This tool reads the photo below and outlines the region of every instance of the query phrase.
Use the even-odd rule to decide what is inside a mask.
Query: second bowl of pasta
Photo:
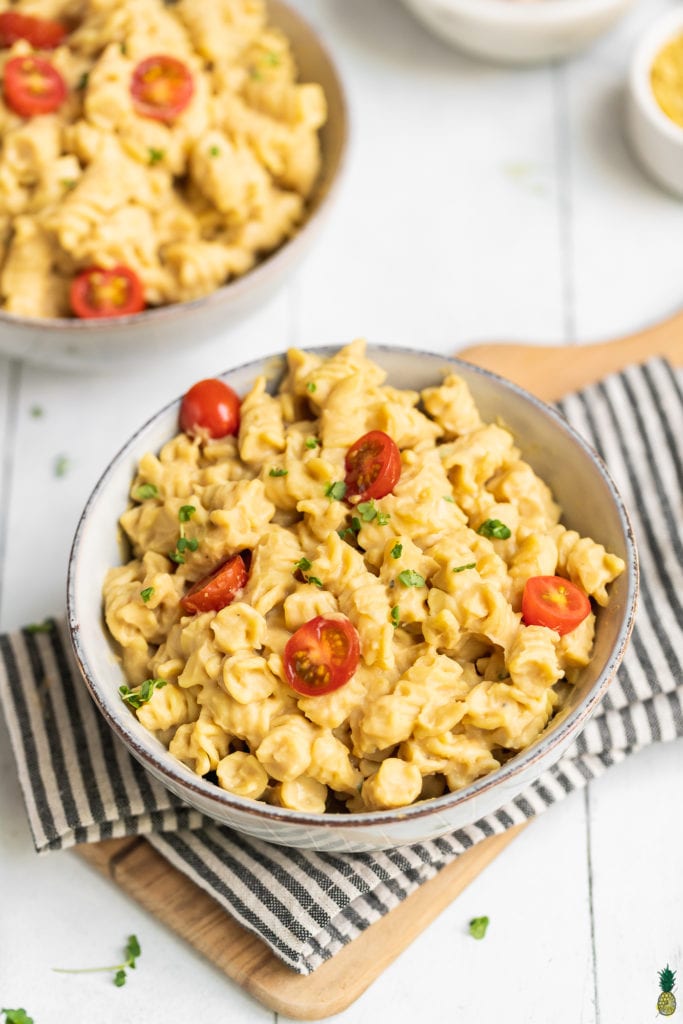
[[[239,367],[219,379],[199,382],[142,428],[108,467],[85,509],[75,540],[69,575],[69,618],[76,653],[89,691],[108,722],[137,758],[172,791],[209,816],[253,835],[288,845],[331,850],[374,849],[420,841],[459,827],[502,805],[559,758],[599,700],[619,664],[631,629],[637,585],[637,561],[627,513],[602,462],[557,413],[509,382],[455,359],[355,342],[339,350],[292,350],[284,357]]]

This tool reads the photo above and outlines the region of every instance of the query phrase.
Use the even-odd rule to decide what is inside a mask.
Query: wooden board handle
[[[675,315],[640,332],[611,341],[573,347],[561,346],[540,346],[511,343],[485,344],[467,347],[459,352],[458,356],[483,368],[493,371],[522,386],[547,401],[553,401],[570,392],[581,388],[608,374],[620,371],[630,364],[639,363],[656,356],[666,357],[674,366],[683,366],[683,310]]]

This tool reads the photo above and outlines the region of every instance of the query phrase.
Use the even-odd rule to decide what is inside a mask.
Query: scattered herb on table
[[[30,409],[30,416],[33,418],[42,418],[44,414],[44,410],[43,407],[35,403]]]
[[[167,685],[167,681],[159,678],[152,678],[144,681],[138,689],[132,690],[125,684],[119,686],[119,692],[123,701],[133,708],[138,709],[151,700],[153,693],[155,689],[160,689]]]
[[[498,519],[486,519],[480,526],[477,531],[479,534],[489,538],[505,540],[511,536],[511,532],[510,528]]]
[[[24,1008],[12,1009],[2,1008],[0,1012],[5,1015],[6,1020],[6,1024],[34,1024],[33,1018],[28,1016]]]
[[[408,569],[403,571],[399,574],[398,578],[402,585],[406,587],[425,587],[425,580],[423,576],[414,570]]]
[[[54,468],[54,475],[60,478],[66,475],[70,468],[70,461],[65,455],[60,455],[55,459]]]
[[[484,938],[489,924],[489,916],[482,916],[471,919],[469,923],[469,934],[474,938],[479,940]]]
[[[126,982],[127,977],[126,972],[129,969],[135,969],[137,959],[141,954],[141,949],[136,935],[130,935],[125,950],[125,959],[122,963],[114,965],[102,967],[73,969],[57,968],[53,968],[54,972],[71,974],[84,973],[107,972],[114,972],[114,984],[118,987],[122,987]],[[24,1024],[23,1020],[19,1020],[16,1024]]]
[[[25,631],[31,634],[50,633],[54,630],[54,621],[47,619],[40,623],[33,623],[26,626]]]

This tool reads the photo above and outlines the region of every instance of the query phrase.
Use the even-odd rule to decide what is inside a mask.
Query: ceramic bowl
[[[321,131],[322,172],[308,207],[306,219],[295,235],[251,270],[206,296],[196,300],[149,309],[140,314],[102,320],[79,320],[75,318],[32,318],[15,316],[0,311],[0,353],[45,365],[72,370],[104,371],[130,364],[150,363],[177,348],[200,344],[205,339],[214,337],[263,302],[297,265],[312,243],[325,219],[341,181],[348,141],[348,113],[343,85],[333,60],[320,38],[300,15],[280,0],[267,0],[269,22],[283,31],[289,39],[302,80],[321,83],[327,99],[328,119]]]
[[[678,196],[683,196],[683,128],[670,119],[659,105],[653,91],[651,81],[651,69],[656,56],[666,43],[683,33],[683,8],[677,7],[656,20],[637,45],[631,61],[628,88],[627,115],[627,128],[632,147],[642,166],[657,183]]]
[[[527,64],[565,57],[582,49],[611,27],[635,0],[403,0],[404,4],[431,30],[449,43],[471,54],[496,62],[510,64]]]
[[[484,420],[504,419],[527,460],[551,487],[562,506],[565,525],[597,540],[626,560],[626,572],[612,585],[609,606],[598,611],[594,657],[573,689],[569,702],[537,741],[493,773],[456,792],[397,810],[350,814],[321,815],[293,811],[238,797],[195,775],[142,726],[121,700],[117,689],[126,680],[102,622],[102,585],[108,567],[122,563],[117,519],[129,502],[129,487],[143,452],[156,451],[177,431],[179,401],[172,402],[140,428],[110,463],[93,491],[80,520],[71,553],[68,582],[68,619],[75,653],[90,694],[114,732],[140,762],[171,791],[209,817],[255,837],[285,845],[331,851],[355,851],[379,849],[427,840],[468,824],[509,802],[561,756],[598,704],[621,660],[632,626],[637,590],[637,558],[629,518],[610,476],[595,452],[569,427],[562,416],[515,385],[470,364],[430,353],[371,346],[368,354],[388,371],[388,382],[397,387],[417,389],[441,382],[445,370],[455,371],[466,378]],[[242,395],[262,373],[275,384],[283,371],[284,359],[271,358],[237,367],[222,376]]]

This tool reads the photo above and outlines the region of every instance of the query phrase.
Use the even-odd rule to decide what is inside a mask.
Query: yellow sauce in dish
[[[660,107],[671,121],[683,128],[683,32],[672,39],[659,51],[651,69],[651,84],[656,99]]]

